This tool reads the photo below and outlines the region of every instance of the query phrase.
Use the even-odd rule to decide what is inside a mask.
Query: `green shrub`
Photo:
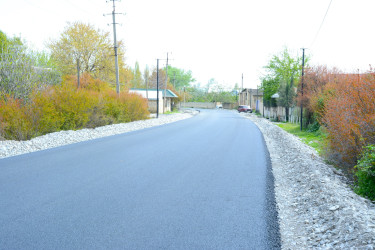
[[[318,121],[316,121],[313,123],[308,125],[307,128],[307,132],[315,132],[319,130],[320,129],[320,125]]]
[[[375,200],[375,145],[367,145],[364,149],[359,160],[357,165],[355,166],[357,179],[357,185],[355,189],[356,193],[367,197],[372,200]]]

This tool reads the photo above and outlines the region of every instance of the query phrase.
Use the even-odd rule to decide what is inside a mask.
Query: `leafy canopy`
[[[271,59],[268,64],[264,67],[266,70],[266,75],[261,78],[262,82],[262,88],[264,91],[264,96],[266,101],[270,101],[272,95],[279,92],[279,100],[278,98],[279,105],[286,107],[290,107],[294,102],[296,94],[296,90],[295,88],[298,84],[300,80],[301,75],[302,63],[302,58],[298,56],[296,57],[292,57],[288,49],[286,47],[279,54],[273,55]],[[305,62],[307,62],[309,58],[305,58]]]
[[[75,22],[73,23],[69,23],[58,40],[50,41],[47,45],[50,50],[53,59],[61,70],[63,74],[68,75],[76,74],[77,70],[77,59],[81,73],[85,72],[89,73],[95,77],[106,81],[110,81],[114,82],[115,74],[113,43],[111,41],[109,32],[104,32],[99,29],[95,29],[92,25],[80,22]],[[124,47],[121,41],[118,44],[119,64],[120,76],[126,74],[120,70],[125,71],[124,56]]]
[[[174,86],[176,90],[180,90],[184,88],[185,87],[189,87],[191,83],[195,82],[195,80],[192,75],[192,73],[190,70],[186,71],[182,69],[177,68],[170,66],[168,66],[168,76],[169,80]]]

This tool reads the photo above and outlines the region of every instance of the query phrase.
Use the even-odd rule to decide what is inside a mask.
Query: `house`
[[[263,114],[263,90],[259,89],[255,89],[245,88],[239,94],[239,100],[238,98],[239,103],[237,104],[242,105],[248,105],[253,111],[257,111]]]
[[[173,101],[171,101],[175,98],[178,98],[178,96],[170,90],[168,88],[167,90],[163,89],[159,89],[159,113],[163,113],[172,111],[173,105]],[[131,93],[135,93],[142,96],[144,98],[148,100],[148,108],[151,113],[156,113],[157,109],[157,90],[155,89],[148,89],[132,88],[128,91]]]

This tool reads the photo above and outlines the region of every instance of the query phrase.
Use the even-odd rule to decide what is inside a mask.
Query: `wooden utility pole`
[[[241,101],[242,97],[243,85],[243,74],[242,72],[241,84],[241,88],[239,101],[239,105],[243,104],[242,103]]]
[[[156,118],[158,118],[159,114],[159,59],[157,59],[157,104],[156,102],[157,109]]]
[[[303,52],[302,59],[302,70],[301,87],[301,108],[300,106],[301,111],[300,116],[301,116],[300,121],[301,122],[300,125],[300,129],[302,132],[303,124],[303,92],[304,76],[304,60],[305,48],[302,48]]]
[[[117,0],[109,0],[113,2],[113,10],[111,16],[112,15],[114,40],[115,65],[116,83],[116,91],[119,96],[120,91],[119,78],[119,74],[118,57],[118,47],[116,35],[116,24],[115,15],[119,14],[123,14],[121,13],[116,13],[115,10],[115,1],[119,1]],[[104,14],[105,17],[105,15],[109,15],[111,14]]]
[[[166,111],[167,105],[167,96],[166,98],[167,91],[168,75],[168,54],[167,52],[166,67],[166,77],[165,84],[164,95],[163,99],[164,97],[163,113],[167,112]]]

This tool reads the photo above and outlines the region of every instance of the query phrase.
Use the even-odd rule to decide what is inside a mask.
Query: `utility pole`
[[[147,76],[145,73],[146,90],[146,98],[148,101],[148,70],[144,71],[147,72]],[[148,67],[146,64],[146,69],[148,69]]]
[[[157,59],[157,104],[156,102],[157,109],[156,118],[158,118],[159,114],[159,59]]]
[[[241,93],[243,89],[243,72],[242,74],[241,87]]]
[[[258,91],[258,84],[257,86],[257,90],[256,94],[257,92],[256,105],[256,112],[259,112],[259,108],[258,105],[259,105],[258,98],[259,100]]]
[[[120,91],[119,78],[118,58],[118,46],[116,36],[116,26],[115,15],[118,14],[123,14],[121,13],[116,13],[115,10],[115,1],[120,1],[118,0],[107,0],[107,2],[110,1],[114,2],[113,3],[113,9],[112,14],[113,24],[114,42],[115,61],[116,81],[116,91],[119,96]]]
[[[302,58],[302,70],[301,87],[301,108],[300,106],[301,112],[300,125],[300,129],[302,132],[303,124],[303,92],[304,76],[304,60],[305,48],[302,48],[303,53]]]
[[[166,98],[167,90],[168,74],[168,53],[167,51],[166,67],[166,78],[165,83],[164,98],[163,113],[165,113],[167,106],[167,96]]]
[[[174,74],[173,85],[176,90],[176,82],[175,84],[176,77],[176,73],[174,70]]]
[[[265,103],[264,100],[264,91],[263,89],[262,98],[262,107],[263,105],[262,109],[263,107],[263,112],[262,117],[264,118],[265,117],[264,114],[264,107]]]
[[[186,89],[184,86],[184,108],[186,108]]]
[[[240,101],[239,99],[240,102],[239,104],[240,106],[242,102],[241,101],[242,97],[241,99],[243,88],[243,72],[242,75],[241,86],[240,99],[239,97]]]

